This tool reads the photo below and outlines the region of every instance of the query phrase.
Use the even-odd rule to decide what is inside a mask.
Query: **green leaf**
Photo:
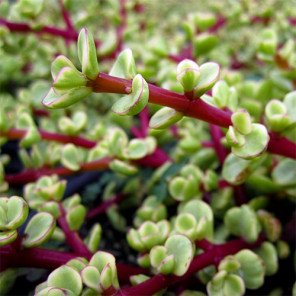
[[[6,231],[0,232],[0,247],[4,246],[12,242],[17,238],[18,234],[17,230],[9,230],[11,231]]]
[[[186,59],[184,60],[178,64],[177,69],[177,79],[182,85],[184,89],[184,91],[188,92],[193,90],[196,86],[199,80],[201,73],[198,64],[191,60]]]
[[[101,225],[99,223],[95,223],[90,230],[88,235],[85,240],[85,242],[87,245],[89,250],[93,253],[94,253],[97,251],[100,241],[101,241],[102,229]]]
[[[164,129],[174,124],[183,118],[183,113],[179,112],[172,108],[167,107],[163,107],[154,114],[151,118],[149,123],[149,127],[153,129]]]
[[[231,117],[231,120],[235,129],[241,134],[246,135],[250,134],[252,131],[252,125],[251,118],[249,114],[246,110],[239,110],[241,111],[234,112]]]
[[[177,217],[174,224],[175,229],[177,232],[178,233],[183,234],[190,238],[190,239],[194,241],[196,239],[197,233],[196,229],[197,225],[197,222],[195,218],[192,214],[188,213],[182,213],[177,216]]]
[[[76,205],[69,210],[66,215],[66,219],[70,229],[73,231],[75,231],[79,230],[84,221],[84,220],[86,213],[86,209],[83,205],[79,204],[80,205]]]
[[[112,68],[108,75],[110,75],[121,78],[129,79],[133,79],[136,75],[136,67],[135,63],[131,49],[128,48],[121,52],[118,56],[115,63]]]
[[[29,127],[25,135],[22,139],[20,143],[20,146],[24,148],[26,148],[30,147],[41,140],[42,139],[40,134],[37,128],[32,126],[33,127]]]
[[[85,258],[81,257],[76,257],[78,258],[75,258],[67,262],[66,265],[71,267],[78,271],[79,272],[84,268],[87,266],[88,262]]]
[[[268,276],[274,275],[278,270],[278,260],[277,251],[274,245],[269,242],[263,242],[259,249],[256,249],[255,251],[263,261],[264,262],[265,270],[265,274]]]
[[[272,178],[275,183],[281,186],[289,187],[295,185],[296,185],[296,161],[292,159],[286,158],[281,160],[277,166],[273,169],[272,174]]]
[[[64,146],[62,150],[61,163],[67,168],[73,171],[77,171],[80,169],[79,158],[79,153],[75,145],[73,144],[68,144]]]
[[[132,139],[129,143],[127,149],[127,158],[130,159],[138,159],[142,158],[148,154],[148,147],[144,141],[140,139]]]
[[[290,117],[294,123],[296,120],[296,91],[291,91],[293,92],[290,92],[285,96],[283,101],[287,109],[287,112]]]
[[[144,79],[140,74],[137,74],[134,78],[132,84],[132,93],[129,95],[125,96],[116,102],[112,107],[112,111],[120,115],[135,115],[142,111],[147,104],[148,102],[149,94],[149,90],[147,82]]]
[[[95,79],[97,76],[99,72],[99,67],[98,65],[96,49],[94,41],[92,34],[88,32],[87,28],[83,28],[80,32],[78,38],[77,44],[78,50],[78,57],[82,66],[82,73],[84,73],[87,77],[91,79]]]
[[[169,256],[170,255],[174,255],[174,263],[175,261],[173,272],[174,275],[181,276],[185,274],[188,269],[191,262],[193,258],[194,252],[194,247],[190,239],[183,235],[179,234],[175,234],[173,235],[172,235],[167,239],[165,243],[165,247],[167,248]]]
[[[261,230],[261,227],[254,211],[247,205],[244,205],[240,207],[234,207],[228,210],[224,217],[224,221],[225,225],[230,232],[235,235],[243,237],[248,242],[252,243],[256,241]]]
[[[45,107],[52,109],[66,108],[80,101],[92,93],[92,89],[90,87],[82,86],[81,87],[77,87],[73,88],[67,92],[62,95],[57,94],[52,86],[46,96],[43,98],[42,103]]]
[[[85,268],[81,270],[81,275],[83,283],[88,287],[93,289],[97,291],[99,291],[100,277],[100,273],[96,267],[91,265],[89,265],[85,267]]]
[[[195,25],[199,30],[204,31],[211,27],[212,26],[216,23],[216,18],[214,14],[213,13],[199,12],[195,12],[193,16],[193,21]]]
[[[200,239],[205,238],[209,240],[213,240],[213,214],[212,210],[208,204],[200,200],[196,199],[195,199],[188,202],[182,207],[181,212],[184,213],[188,213],[192,214],[195,218],[197,222],[197,230],[199,238]]]
[[[12,230],[17,228],[22,225],[27,218],[29,210],[28,206],[24,200],[20,197],[16,196],[13,196],[8,199],[7,206],[7,214],[6,212],[7,217],[7,221],[6,228]]]
[[[281,234],[281,229],[282,229],[280,221],[276,218],[266,211],[261,209],[257,213],[258,218],[268,239],[269,240],[273,242],[274,242],[278,240]]]
[[[59,55],[52,61],[51,66],[51,73],[53,80],[55,80],[57,76],[61,70],[61,69],[65,67],[69,67],[78,72],[75,67],[69,59],[63,55]]]
[[[219,39],[216,35],[205,33],[201,33],[203,34],[198,34],[197,37],[194,38],[193,43],[193,55],[196,59],[197,58],[209,52],[214,48],[217,47],[215,46],[219,43]]]
[[[69,266],[64,265],[54,270],[49,276],[47,280],[48,287],[49,286],[55,287],[59,288],[69,290],[75,295],[79,295],[82,291],[82,281],[79,273],[73,268]]]
[[[240,277],[241,276],[245,283],[246,288],[251,289],[256,289],[263,285],[264,279],[264,264],[262,260],[253,252],[249,250],[243,250],[233,256],[240,262],[241,266],[237,273]]]
[[[214,62],[210,62],[203,64],[200,66],[201,74],[199,81],[197,85],[194,90],[194,98],[198,98],[210,89],[211,89],[218,79],[219,78],[220,68],[219,64],[218,64]]]
[[[231,126],[230,125],[228,131],[226,135],[227,143],[232,146],[235,147],[242,147],[246,142],[246,141],[243,135],[240,134],[236,129]]]
[[[230,95],[230,89],[228,85],[225,81],[221,80],[222,81],[218,81],[214,86],[212,91],[212,95],[215,101],[216,105],[220,108],[222,108],[228,106],[228,102]]]
[[[244,159],[250,159],[262,154],[267,148],[269,140],[269,137],[268,132],[265,126],[261,124],[252,124],[252,130],[249,134],[245,135],[246,144],[241,147],[232,147],[232,153],[239,157],[243,158]]]
[[[52,85],[56,92],[62,95],[63,94],[67,91],[77,87],[82,87],[86,85],[87,81],[86,77],[79,72],[77,70],[67,66],[67,67],[62,68],[56,77]]]
[[[133,175],[137,173],[138,171],[138,169],[134,166],[123,161],[116,159],[112,161],[109,166],[111,170],[112,170],[120,174],[127,175]]]
[[[38,246],[44,244],[51,236],[54,230],[55,226],[55,220],[54,218],[51,214],[44,212],[34,215],[34,216],[30,221],[27,226],[24,232],[24,237],[22,243],[23,246],[27,248],[32,247]]]
[[[232,272],[238,270],[240,267],[240,263],[234,256],[230,255],[225,257],[220,261],[218,268],[219,271],[224,270],[228,272]]]
[[[252,161],[243,159],[231,153],[230,153],[224,162],[222,170],[222,177],[228,182],[234,185],[242,184],[247,178],[252,171],[251,168],[251,162]]]

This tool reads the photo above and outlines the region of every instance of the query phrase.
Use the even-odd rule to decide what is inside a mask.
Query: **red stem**
[[[36,247],[14,251],[10,247],[10,245],[8,245],[0,248],[1,266],[1,271],[2,271],[8,268],[17,267],[22,267],[41,268],[49,270],[53,270],[65,264],[70,260],[77,258],[77,254],[53,250]],[[147,274],[149,270],[120,263],[116,263],[118,274],[119,281],[123,283],[129,283],[129,276],[136,274]],[[84,256],[89,261],[92,255],[93,254],[89,254]]]
[[[158,274],[144,282],[133,287],[121,289],[116,295],[125,296],[134,296],[143,295],[143,291],[145,291],[145,296],[152,295],[165,288],[171,285],[181,281],[192,275],[198,271],[208,266],[213,264],[217,264],[221,259],[228,255],[236,253],[243,249],[252,249],[260,246],[264,239],[261,235],[257,241],[253,244],[248,243],[242,239],[237,239],[227,243],[220,245],[216,245],[207,251],[200,255],[195,256],[188,269],[186,273],[181,277]]]
[[[72,136],[55,133],[50,132],[42,130],[38,130],[38,131],[41,136],[43,140],[50,140],[63,143],[72,143],[76,145],[77,146],[85,148],[90,148],[88,149],[95,147],[97,143],[94,141],[78,136]],[[0,131],[0,136],[2,136],[6,137],[11,140],[21,139],[25,136],[27,132],[26,130],[14,129],[10,129],[9,131],[5,132]]]
[[[64,233],[66,237],[66,240],[69,245],[77,255],[85,257],[88,257],[92,255],[90,251],[84,243],[79,234],[77,231],[72,231],[69,227],[68,223],[66,219],[66,213],[61,202],[59,202],[59,209],[62,215],[58,218],[58,222]]]
[[[221,127],[215,126],[217,125],[210,124],[210,130],[212,138],[214,143],[214,147],[216,151],[218,157],[220,161],[220,162],[222,166],[228,154],[224,146],[221,144],[221,140],[224,136],[220,128]]]
[[[232,125],[231,118],[231,113],[216,108],[206,103],[202,99],[188,100],[185,95],[161,88],[151,84],[149,84],[149,102],[152,103],[173,108],[178,111],[181,112],[186,116],[199,119],[209,123],[223,127],[227,127]],[[88,86],[92,87],[94,92],[103,93],[110,93],[127,94],[126,89],[131,87],[132,81],[130,80],[114,77],[104,73],[99,73],[98,77],[94,81],[90,81]],[[270,132],[270,141],[267,149],[272,153],[296,159],[296,144],[285,138],[278,139]]]
[[[101,204],[94,208],[89,211],[88,212],[85,218],[87,220],[91,219],[103,213],[105,213],[108,209],[110,207],[115,204],[117,204],[121,201],[127,196],[123,194],[118,194],[109,200],[103,201]]]
[[[50,168],[43,168],[34,170],[32,169],[28,170],[24,170],[23,172],[17,174],[5,175],[5,180],[10,184],[23,184],[36,181],[40,177],[46,175],[51,175],[55,174],[61,177],[71,175],[78,173],[89,171],[100,170],[109,168],[109,163],[114,159],[111,157],[107,157],[87,163],[82,163],[80,166],[80,170],[76,171],[73,171],[64,167]]]

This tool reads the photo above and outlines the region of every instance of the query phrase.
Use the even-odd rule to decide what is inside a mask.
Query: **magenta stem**
[[[31,182],[35,182],[39,178],[45,175],[53,175],[55,174],[61,177],[75,174],[88,171],[92,171],[105,169],[109,168],[109,163],[114,159],[111,157],[106,157],[104,158],[87,163],[80,164],[80,170],[76,171],[73,171],[64,167],[50,168],[45,167],[38,169],[27,169],[20,173],[15,174],[5,175],[5,179],[10,185],[17,184],[23,184]]]
[[[207,251],[200,255],[195,256],[188,269],[186,273],[181,277],[159,274],[138,285],[128,288],[124,288],[119,291],[116,295],[125,296],[136,296],[143,295],[143,291],[145,291],[145,296],[152,295],[163,289],[167,287],[183,280],[187,278],[195,273],[200,270],[208,266],[213,264],[217,264],[221,259],[228,255],[235,254],[243,249],[251,249],[259,247],[264,240],[264,239],[261,235],[257,241],[253,244],[248,243],[242,239],[237,239],[227,243],[220,245],[216,245]]]
[[[221,143],[221,140],[224,136],[220,128],[221,127],[215,126],[217,125],[210,124],[210,131],[213,141],[215,150],[220,161],[221,165],[223,165],[228,153]]]
[[[99,215],[106,212],[112,205],[120,203],[126,196],[127,195],[122,194],[118,194],[109,200],[103,201],[101,204],[94,208],[88,211],[88,212],[86,215],[85,219],[88,220],[98,216]]]
[[[147,136],[149,128],[149,116],[148,107],[146,106],[139,114],[141,126],[141,129],[144,136],[145,137]]]
[[[0,248],[1,266],[1,272],[7,268],[20,267],[41,268],[49,270],[53,270],[65,264],[70,260],[74,259],[78,257],[78,255],[73,253],[58,251],[36,247],[25,249],[19,250],[14,250],[8,245]],[[136,274],[147,274],[148,270],[142,268],[119,263],[116,263],[118,274],[119,282],[129,284],[129,277]],[[90,254],[83,256],[79,256],[90,260],[92,255]]]
[[[77,146],[90,149],[96,146],[97,142],[78,136],[72,136],[55,133],[42,130],[38,130],[38,131],[41,136],[43,140],[49,140],[64,143],[72,143],[76,145]],[[2,136],[6,137],[11,140],[21,139],[25,136],[27,132],[26,130],[14,129],[10,129],[9,131],[5,132],[0,131],[0,136]]]
[[[92,254],[85,244],[84,243],[79,234],[77,231],[72,231],[70,228],[66,219],[66,213],[61,202],[59,202],[59,209],[62,215],[58,218],[58,222],[64,233],[66,237],[66,240],[68,244],[75,253],[80,256],[87,257],[91,256]]]

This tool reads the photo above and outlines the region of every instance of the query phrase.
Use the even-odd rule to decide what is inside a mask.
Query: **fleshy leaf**
[[[264,264],[262,260],[253,252],[249,250],[243,250],[233,256],[240,262],[241,266],[239,270],[238,269],[237,274],[241,276],[245,283],[246,288],[251,289],[256,289],[263,285],[264,279]]]
[[[87,81],[86,77],[79,72],[77,70],[67,66],[67,67],[62,68],[56,77],[52,85],[52,86],[58,93],[62,94],[69,90],[77,87],[81,87],[86,85]]]
[[[90,87],[83,86],[79,87],[76,87],[68,91],[62,95],[57,94],[52,87],[50,89],[46,96],[43,98],[42,103],[45,107],[53,109],[64,108],[68,107],[74,104],[83,99],[92,93],[92,89]]]
[[[78,55],[80,62],[82,66],[82,73],[84,73],[87,77],[91,79],[95,79],[97,76],[99,72],[99,67],[98,65],[96,49],[93,37],[91,33],[89,33],[87,29],[85,28],[84,28],[80,31],[77,44],[78,50]]]
[[[265,126],[261,124],[252,124],[252,130],[249,134],[245,135],[246,144],[241,147],[232,147],[232,153],[239,157],[243,158],[244,159],[250,159],[259,155],[263,153],[267,148],[269,140],[269,137],[268,132]]]
[[[55,220],[54,218],[51,214],[44,212],[34,215],[34,216],[30,221],[27,226],[24,232],[24,237],[22,243],[23,246],[28,248],[38,246],[46,242],[51,236],[54,230],[55,226]]]
[[[220,69],[220,65],[214,62],[209,62],[204,64],[200,65],[201,75],[199,81],[197,85],[194,90],[194,97],[197,98],[204,94],[206,92],[213,87],[213,86],[217,81],[219,77]]]
[[[17,238],[18,234],[17,230],[9,230],[11,231],[6,231],[0,232],[0,247],[3,246],[4,246],[12,242]]]
[[[69,67],[75,70],[76,69],[75,67],[69,59],[63,55],[60,55],[54,59],[51,64],[51,74],[54,81],[56,78],[56,77],[62,68],[67,67]],[[77,72],[79,71],[77,70],[76,70]]]
[[[136,67],[135,63],[131,49],[128,48],[121,52],[118,56],[114,65],[109,73],[110,75],[121,78],[132,79],[136,76]]]
[[[86,213],[86,210],[84,206],[80,204],[78,205],[76,205],[73,207],[67,212],[66,219],[68,223],[69,227],[72,231],[76,231],[80,229],[81,225],[83,224]]]
[[[228,85],[225,81],[221,80],[222,81],[218,81],[214,86],[212,91],[212,95],[215,101],[216,105],[220,108],[222,108],[228,106],[228,102],[230,95],[230,89]]]
[[[172,271],[174,275],[180,276],[184,275],[188,269],[191,262],[193,258],[194,252],[194,247],[190,239],[183,235],[179,234],[174,234],[176,235],[172,235],[166,240],[165,245],[166,249],[167,248],[169,256],[170,255],[174,255],[174,262],[175,262],[173,271]]]
[[[256,249],[255,251],[263,261],[264,263],[265,269],[265,273],[267,276],[274,275],[278,270],[278,260],[277,251],[274,245],[269,242],[263,242],[259,249]]]
[[[177,79],[182,85],[185,91],[188,92],[193,90],[197,84],[199,80],[201,73],[199,67],[195,62],[191,60],[186,59],[184,60],[178,64],[177,69]]]
[[[224,217],[224,221],[225,225],[230,232],[231,233],[238,236],[244,237],[245,240],[251,243],[255,242],[261,229],[259,222],[255,213],[248,205],[244,205],[240,207],[234,207],[227,211],[226,215]]]
[[[99,223],[95,223],[89,232],[88,236],[86,237],[85,242],[87,245],[89,250],[93,253],[94,253],[97,251],[100,241],[101,241],[102,229],[101,225]]]
[[[127,149],[128,149],[127,154],[127,158],[130,159],[138,159],[142,158],[146,155],[148,154],[148,148],[144,141],[140,139],[132,139],[129,143]]]
[[[296,173],[296,161],[292,159],[284,158],[286,159],[282,159],[272,172],[272,178],[275,183],[281,186],[289,187],[290,186],[296,185],[296,177],[295,179]]]
[[[132,85],[132,93],[128,95],[123,97],[115,103],[112,107],[112,111],[120,115],[135,115],[139,113],[147,105],[149,96],[149,90],[147,82],[144,79],[140,74],[137,74],[133,80]]]
[[[55,287],[59,288],[69,290],[75,295],[80,295],[80,294],[82,290],[82,281],[79,273],[73,268],[69,266],[65,265],[64,265],[54,270],[49,276],[47,280],[48,287],[49,286]]]
[[[136,167],[123,161],[116,159],[112,161],[109,166],[112,170],[120,174],[127,175],[133,175],[137,173],[138,171]]]
[[[97,291],[99,290],[100,278],[100,273],[96,267],[91,265],[87,265],[81,272],[81,275],[83,282],[86,286],[91,288]]]
[[[288,115],[289,115],[293,122],[295,122],[296,120],[296,91],[294,91],[287,94],[286,95],[283,102],[284,102],[285,106],[286,106]]]
[[[29,127],[25,135],[22,139],[20,143],[20,146],[24,148],[26,148],[30,147],[36,143],[37,143],[41,140],[41,136],[37,128],[32,126],[33,127]]]
[[[79,154],[77,149],[75,145],[73,144],[68,144],[66,145],[65,145],[62,151],[61,162],[65,167],[71,170],[76,171],[80,169],[79,160]]]
[[[238,111],[232,114],[231,119],[232,122],[235,129],[240,133],[244,135],[248,135],[252,130],[252,125],[251,118],[249,114],[246,110],[240,110],[242,111]]]
[[[231,146],[236,147],[242,147],[246,142],[246,141],[243,135],[236,131],[236,129],[231,126],[230,125],[227,133],[226,136],[227,141]]]
[[[149,123],[149,127],[153,129],[164,129],[174,124],[180,120],[182,119],[183,115],[181,112],[179,112],[172,108],[167,107],[163,107],[154,114],[151,118]]]
[[[199,57],[207,53],[217,46],[216,45],[219,43],[219,40],[217,36],[212,34],[204,33],[202,33],[195,37],[193,41],[193,56],[195,57]]]

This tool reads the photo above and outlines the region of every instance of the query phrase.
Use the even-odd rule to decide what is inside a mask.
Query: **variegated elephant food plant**
[[[0,225],[0,295],[106,295],[174,295],[183,296],[296,295],[295,273],[296,191],[296,4],[294,0],[189,1],[105,0],[88,1],[68,0],[1,0],[0,5]]]

